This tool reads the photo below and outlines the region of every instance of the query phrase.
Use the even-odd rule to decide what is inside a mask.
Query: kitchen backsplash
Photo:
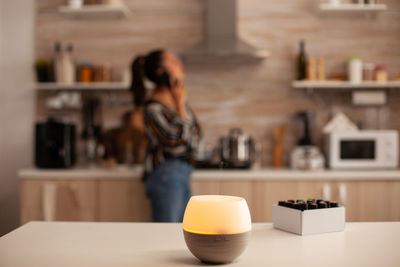
[[[269,50],[271,56],[260,64],[213,65],[207,64],[186,66],[186,80],[189,90],[189,100],[201,123],[207,141],[213,143],[230,128],[240,126],[262,144],[263,164],[270,165],[272,161],[272,133],[275,126],[286,123],[287,129],[284,139],[284,161],[288,162],[288,153],[296,142],[294,114],[300,110],[313,110],[317,113],[313,133],[315,142],[321,145],[321,129],[334,111],[344,111],[354,122],[361,122],[367,128],[388,128],[400,130],[400,92],[388,91],[388,104],[382,107],[352,107],[350,94],[334,91],[308,93],[290,86],[296,76],[295,61],[299,40],[305,39],[309,55],[325,57],[327,77],[345,73],[345,62],[349,57],[357,55],[367,62],[386,63],[391,77],[400,72],[400,0],[385,0],[389,10],[374,17],[363,15],[324,15],[318,12],[318,0],[239,0],[239,31],[241,36],[257,47]],[[74,43],[76,58],[80,61],[107,62],[122,72],[127,69],[135,56],[155,48],[165,48],[178,53],[184,51],[203,38],[204,0],[124,0],[134,14],[126,19],[112,20],[108,19],[74,20],[55,13],[63,1],[47,0],[36,0],[37,15],[36,20],[36,58],[50,58],[55,41]],[[109,104],[104,105],[103,115],[105,127],[111,127],[119,123],[122,113],[130,108],[128,93],[102,94],[102,99]],[[38,93],[37,113],[38,119],[48,114],[43,104],[48,93]],[[79,114],[71,113],[78,122]]]

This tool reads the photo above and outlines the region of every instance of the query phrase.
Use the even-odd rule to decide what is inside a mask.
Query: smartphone
[[[171,76],[165,69],[164,72],[160,75],[159,79],[160,83],[166,86],[170,89],[172,88],[172,85],[176,86],[179,81],[176,79],[173,80],[171,84]]]

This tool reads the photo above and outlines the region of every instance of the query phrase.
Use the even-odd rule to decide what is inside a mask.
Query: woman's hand
[[[183,83],[181,81],[175,80],[175,82],[171,81],[171,94],[175,102],[176,108],[179,115],[182,119],[186,119],[187,117],[185,106],[185,105],[187,98],[187,90]]]
[[[177,106],[182,105],[184,105],[186,102],[187,96],[187,92],[186,88],[182,82],[177,80],[174,81],[171,81],[171,93],[174,100]]]

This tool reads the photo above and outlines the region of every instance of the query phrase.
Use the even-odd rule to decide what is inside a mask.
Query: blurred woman
[[[140,56],[135,59],[132,65],[132,74],[133,78],[131,88],[134,95],[134,101],[136,108],[143,109],[144,122],[149,141],[145,163],[144,180],[147,194],[151,201],[153,221],[158,222],[181,222],[186,205],[191,195],[190,185],[193,157],[200,139],[200,127],[193,112],[187,103],[187,90],[183,83],[184,74],[181,62],[170,52],[156,49],[145,56]],[[155,88],[150,97],[146,98],[145,79],[155,83]]]

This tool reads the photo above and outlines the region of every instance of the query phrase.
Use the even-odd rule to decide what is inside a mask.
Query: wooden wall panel
[[[284,123],[288,126],[284,141],[284,161],[288,164],[288,155],[298,138],[293,117],[298,110],[309,109],[317,112],[316,120],[314,124],[314,137],[317,144],[321,145],[321,135],[320,131],[333,112],[343,110],[354,122],[362,122],[366,128],[391,128],[400,130],[400,120],[397,119],[400,113],[400,94],[396,92],[389,92],[388,105],[381,107],[351,107],[351,97],[349,93],[326,92],[309,95],[305,92],[292,89],[290,83],[295,77],[295,58],[300,38],[307,41],[307,51],[309,56],[326,57],[328,75],[345,73],[345,63],[350,56],[358,55],[366,62],[384,63],[388,65],[390,77],[394,77],[400,70],[400,15],[400,0],[385,0],[390,10],[375,17],[360,15],[323,15],[318,10],[319,0],[239,0],[239,32],[240,36],[257,47],[269,49],[271,56],[260,64],[224,64],[186,65],[186,80],[189,90],[189,99],[202,125],[206,139],[213,144],[221,134],[226,134],[229,128],[236,126],[242,127],[262,144],[264,153],[263,164],[270,165],[272,161],[271,156],[272,130],[274,126]],[[180,53],[202,39],[203,30],[204,0],[124,0],[134,13],[131,18],[119,20],[74,20],[61,16],[55,12],[62,0],[36,0],[37,9],[39,13],[36,19],[35,49],[37,58],[51,58],[53,44],[56,40],[75,43],[77,61],[109,62],[120,71],[128,68],[133,57],[156,47],[162,47]],[[118,124],[121,113],[127,109],[126,105],[121,107],[115,106],[105,109],[105,126]]]

